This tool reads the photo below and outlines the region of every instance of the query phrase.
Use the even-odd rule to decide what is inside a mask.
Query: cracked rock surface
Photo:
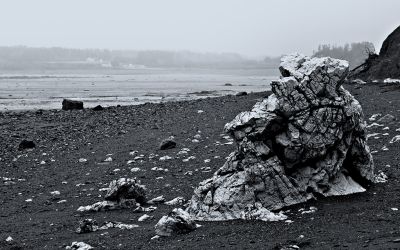
[[[273,211],[320,196],[344,195],[366,191],[364,186],[374,181],[374,163],[366,142],[365,124],[362,109],[358,101],[346,90],[341,86],[348,73],[348,65],[346,61],[329,58],[311,58],[298,54],[282,57],[280,69],[283,78],[272,83],[272,94],[266,99],[256,104],[251,111],[242,112],[232,121],[225,125],[225,130],[237,143],[237,151],[232,153],[224,164],[212,177],[200,183],[193,196],[187,211],[198,220],[214,221],[244,218],[249,206]],[[270,216],[275,220],[280,217]]]

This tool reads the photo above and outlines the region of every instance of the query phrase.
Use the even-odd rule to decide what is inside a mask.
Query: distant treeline
[[[200,67],[229,68],[264,67],[266,62],[247,59],[238,54],[230,53],[198,53],[186,51],[144,51],[122,50],[81,49],[53,48],[33,48],[21,46],[15,47],[0,47],[0,70],[49,69],[71,69],[100,68],[104,67],[109,68],[123,68],[127,69],[141,67]]]
[[[352,69],[364,63],[370,53],[375,53],[374,45],[370,42],[361,42],[357,43],[345,44],[344,46],[326,45],[319,45],[318,50],[313,53],[315,57],[323,57],[327,56],[339,59],[347,60],[350,64],[350,68]]]

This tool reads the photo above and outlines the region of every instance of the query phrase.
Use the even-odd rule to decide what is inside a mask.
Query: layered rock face
[[[353,96],[341,86],[348,72],[348,62],[330,58],[311,58],[298,54],[283,57],[280,67],[282,78],[272,83],[272,94],[266,99],[256,104],[251,111],[242,112],[232,121],[225,126],[225,131],[234,138],[238,146],[237,151],[232,153],[224,165],[212,177],[200,183],[189,205],[188,212],[198,220],[224,220],[253,217],[248,214],[248,206],[262,210],[278,210],[286,206],[304,202],[317,196],[345,195],[365,191],[364,186],[374,180],[374,167],[373,160],[366,142],[365,125],[361,106]]]

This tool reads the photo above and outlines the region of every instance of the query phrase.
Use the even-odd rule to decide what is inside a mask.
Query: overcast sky
[[[296,51],[309,54],[321,43],[342,44],[348,42],[371,41],[379,48],[384,38],[395,28],[400,25],[400,0],[222,0],[0,0],[0,45],[4,46],[23,45],[39,47],[48,47],[57,46],[75,48],[135,49],[142,50],[150,49],[171,50],[190,50],[200,52],[236,52],[247,56],[279,55]]]

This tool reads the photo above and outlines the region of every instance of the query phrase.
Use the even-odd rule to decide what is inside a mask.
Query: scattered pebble
[[[400,141],[400,135],[397,135],[393,137],[389,143],[392,143],[390,144]]]
[[[142,222],[153,218],[153,216],[150,216],[146,214],[145,214],[140,217],[138,219],[139,222]]]
[[[11,236],[9,236],[6,238],[6,242],[10,242],[14,240],[13,239]]]
[[[112,162],[113,161],[112,157],[108,157],[103,161],[106,162]]]
[[[83,158],[81,158],[77,161],[79,161],[79,163],[83,163],[87,162],[87,159]]]
[[[159,158],[160,161],[164,161],[172,159],[173,158],[167,155]]]

